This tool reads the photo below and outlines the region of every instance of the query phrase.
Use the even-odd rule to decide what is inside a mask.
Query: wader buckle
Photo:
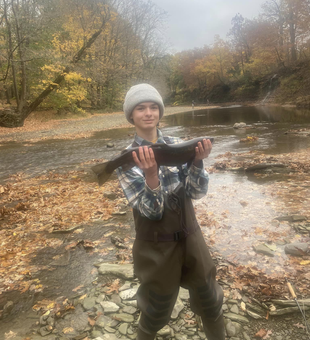
[[[184,237],[184,232],[181,230],[179,231],[174,232],[174,241],[179,241],[179,240],[184,238],[185,236]]]

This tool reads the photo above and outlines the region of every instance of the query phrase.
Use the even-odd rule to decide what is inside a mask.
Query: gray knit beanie
[[[139,104],[145,102],[153,102],[158,104],[160,113],[159,119],[161,119],[164,113],[164,105],[163,100],[161,96],[157,90],[152,86],[148,84],[143,83],[138,85],[132,86],[128,92],[125,97],[123,108],[126,118],[131,124],[134,124],[133,120],[130,117],[135,107]]]

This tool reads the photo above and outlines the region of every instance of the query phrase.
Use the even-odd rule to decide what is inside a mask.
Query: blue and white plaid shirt
[[[131,207],[137,209],[141,215],[153,220],[160,220],[162,217],[164,209],[164,193],[168,194],[174,190],[180,183],[179,169],[176,167],[160,166],[158,175],[160,183],[156,189],[152,189],[146,184],[144,175],[142,170],[135,165],[133,168],[124,172],[120,166],[116,171],[120,184]],[[207,193],[209,178],[207,173],[203,168],[196,168],[193,164],[188,168],[186,163],[181,168],[185,178],[185,188],[187,195],[193,199],[197,199],[201,198]],[[136,135],[135,136],[134,141],[140,146],[147,145],[153,144]],[[169,139],[169,144],[174,144],[183,142],[182,139],[174,137],[164,137]],[[166,143],[160,130],[158,130],[158,138],[156,143]],[[129,145],[126,149],[129,149],[133,146]]]

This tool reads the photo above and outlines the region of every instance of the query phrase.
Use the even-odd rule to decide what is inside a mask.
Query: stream
[[[281,181],[281,178],[269,180],[246,175],[245,173],[223,172],[210,174],[209,194],[194,204],[199,219],[212,218],[216,223],[209,228],[201,227],[207,238],[212,244],[211,249],[234,263],[254,266],[270,275],[282,272],[287,260],[282,247],[278,246],[275,257],[267,258],[253,252],[252,246],[255,242],[266,241],[266,237],[272,235],[293,240],[296,235],[288,224],[274,224],[273,219],[282,214],[274,206],[271,197],[266,194],[266,188],[274,181]],[[235,106],[216,109],[198,110],[164,117],[161,122],[163,135],[193,138],[203,136],[213,136],[215,141],[211,155],[205,162],[205,166],[209,167],[216,161],[218,156],[227,152],[237,153],[251,151],[262,151],[266,154],[274,155],[299,151],[310,146],[309,137],[285,133],[291,129],[310,128],[310,111],[279,107],[244,107]],[[29,176],[35,176],[49,171],[64,172],[73,169],[80,169],[81,163],[100,158],[109,159],[130,144],[133,138],[134,128],[124,128],[93,133],[92,137],[72,140],[47,140],[31,143],[3,142],[0,146],[0,184],[5,184],[12,175],[22,172]],[[5,297],[0,295],[0,309],[6,300],[20,301],[15,314],[29,310],[36,300],[54,299],[58,296],[69,295],[73,288],[81,284],[88,285],[96,277],[96,273],[92,273],[93,263],[99,259],[98,253],[87,257],[85,249],[79,249],[68,255],[66,266],[59,265],[55,271],[44,270],[38,273],[38,277],[45,287],[40,296],[24,296],[19,299],[19,292],[8,292]],[[29,326],[33,316],[30,312],[18,317],[19,327],[15,316],[0,322],[0,340],[3,331]],[[78,236],[93,240],[98,239],[113,229],[110,220],[108,228],[102,228],[102,224],[96,223],[87,226],[85,233]],[[49,266],[51,259],[60,250],[49,248],[41,251],[35,258],[38,264]],[[259,137],[256,143],[239,143],[240,139],[249,135]],[[245,121],[249,129],[234,129],[233,124]],[[112,255],[100,260],[107,262],[115,260],[113,251]],[[119,230],[117,234],[128,233],[133,237],[133,229],[125,231]],[[48,236],[46,237],[57,237],[65,241],[68,235]],[[107,142],[114,143],[114,148],[106,148]],[[124,221],[129,218],[121,216],[116,219]],[[61,253],[66,254],[62,246]],[[241,201],[247,203],[242,206]],[[131,217],[129,223],[133,225]]]

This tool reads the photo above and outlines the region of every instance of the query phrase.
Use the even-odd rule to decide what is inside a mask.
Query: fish
[[[186,163],[190,165],[194,159],[195,155],[195,148],[198,142],[202,142],[205,139],[209,139],[213,145],[215,139],[212,137],[200,137],[176,144],[172,144],[158,143],[147,146],[152,149],[158,166],[179,166]],[[132,153],[134,151],[138,154],[139,147],[133,147],[124,150],[109,161],[95,165],[91,169],[97,176],[98,182],[100,186],[106,182],[112,174],[114,170],[121,166],[124,171],[130,170],[136,165],[133,158]]]

